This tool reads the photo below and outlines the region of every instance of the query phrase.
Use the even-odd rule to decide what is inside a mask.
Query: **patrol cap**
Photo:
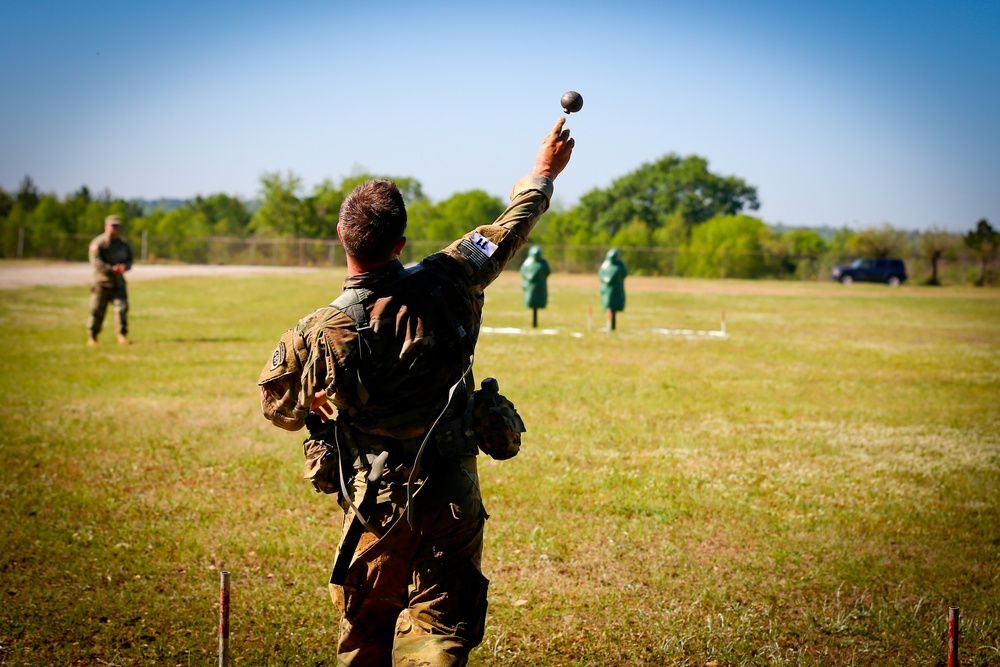
[[[108,215],[105,219],[105,225],[121,226],[121,220],[118,215]]]

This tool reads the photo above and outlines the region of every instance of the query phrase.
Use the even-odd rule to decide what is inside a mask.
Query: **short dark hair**
[[[364,182],[353,190],[342,203],[339,214],[339,226],[340,236],[347,254],[354,258],[367,263],[379,263],[392,259],[392,250],[405,233],[407,216],[402,195],[395,183],[388,180],[377,179]]]

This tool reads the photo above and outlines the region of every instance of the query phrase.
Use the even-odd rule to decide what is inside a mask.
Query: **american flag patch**
[[[498,246],[477,232],[473,232],[469,237],[461,240],[458,245],[459,251],[471,261],[477,268],[481,268],[489,259],[496,250]]]

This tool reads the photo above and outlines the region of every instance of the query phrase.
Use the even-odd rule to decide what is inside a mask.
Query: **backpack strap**
[[[364,304],[374,293],[374,291],[366,288],[351,288],[346,290],[330,303],[330,307],[336,308],[345,314],[358,326],[359,330],[362,328],[370,329],[369,319]]]
[[[366,306],[373,299],[386,292],[399,281],[410,278],[420,279],[424,268],[422,264],[417,264],[401,271],[394,277],[381,283],[376,290],[361,287],[349,288],[340,294],[330,305],[348,316],[355,324],[359,338],[359,362],[356,369],[358,384],[358,398],[366,405],[370,397],[361,376],[361,368],[366,357],[371,355],[374,334]],[[452,312],[445,304],[441,288],[437,285],[425,281],[426,289],[439,316],[455,333],[459,341],[465,360],[469,362],[474,351],[474,341],[457,320]]]
[[[359,360],[365,357],[364,349],[366,348],[370,357],[373,334],[365,303],[369,299],[376,293],[372,290],[363,288],[351,288],[346,290],[333,301],[330,306],[339,310],[349,317],[354,322],[359,338]],[[368,402],[370,395],[365,386],[360,371],[361,363],[356,367],[358,396],[364,406]]]

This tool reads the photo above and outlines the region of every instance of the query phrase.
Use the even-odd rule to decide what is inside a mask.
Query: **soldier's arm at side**
[[[102,249],[99,237],[91,242],[89,249],[89,261],[96,271],[108,277],[112,277],[114,274],[113,266],[106,262],[102,254]]]
[[[259,382],[260,400],[263,416],[274,425],[286,430],[295,431],[303,427],[311,405],[303,405],[303,367],[309,355],[306,341],[298,326],[285,332],[260,373]]]
[[[317,310],[300,320],[296,327],[285,332],[269,360],[262,369],[259,380],[261,405],[264,416],[276,426],[293,431],[301,429],[311,410],[327,418],[333,417],[333,407],[344,408],[346,399],[341,390],[352,386],[351,378],[346,374],[337,374],[336,369],[343,366],[348,350],[357,334],[350,319],[337,309],[326,307]]]

